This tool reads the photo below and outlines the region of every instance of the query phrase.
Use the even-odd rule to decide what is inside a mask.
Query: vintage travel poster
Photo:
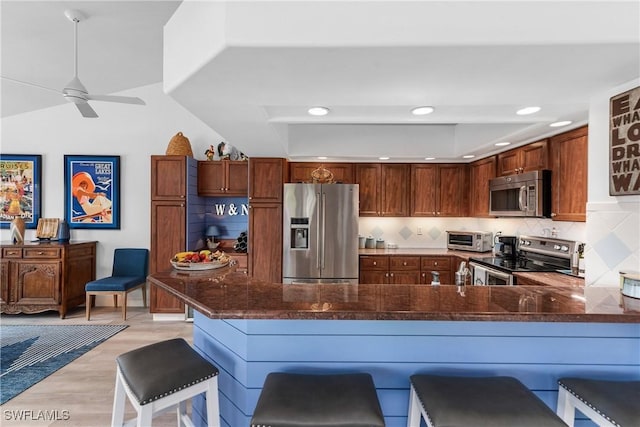
[[[1,154],[0,159],[0,201],[1,205],[0,218],[2,228],[9,228],[10,223],[16,218],[23,218],[26,228],[36,228],[40,214],[40,173],[41,155],[19,155]]]
[[[610,175],[609,192],[611,196],[632,195],[640,194],[640,86],[613,97],[610,101]]]
[[[67,156],[65,158],[65,218],[71,228],[119,228],[119,156]]]

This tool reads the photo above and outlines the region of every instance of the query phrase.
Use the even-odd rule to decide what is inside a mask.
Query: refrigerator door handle
[[[325,228],[326,222],[326,193],[322,192],[322,220],[321,224],[322,230],[322,251],[320,256],[321,260],[321,269],[325,269],[325,240],[326,226]]]
[[[319,191],[316,195],[317,216],[319,224],[316,228],[316,237],[317,255],[318,253],[317,260],[317,268],[319,271],[322,267],[321,260],[322,241],[321,237],[325,237],[320,233],[322,233],[321,228],[323,224],[322,211],[320,193]]]

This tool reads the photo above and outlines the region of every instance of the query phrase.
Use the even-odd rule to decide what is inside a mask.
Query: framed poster
[[[65,212],[65,219],[70,228],[115,229],[120,229],[120,156],[65,155],[64,182]]]
[[[610,157],[609,192],[610,196],[634,195],[640,194],[640,86],[615,96],[610,99]]]
[[[17,216],[24,220],[26,229],[36,229],[41,212],[41,155],[24,155],[0,154],[0,228],[9,228],[11,223]]]

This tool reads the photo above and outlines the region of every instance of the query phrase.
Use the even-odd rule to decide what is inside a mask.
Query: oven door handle
[[[493,275],[510,283],[511,281],[511,274],[507,273],[488,267],[487,266],[470,261],[469,264],[470,268],[478,268],[487,272]]]

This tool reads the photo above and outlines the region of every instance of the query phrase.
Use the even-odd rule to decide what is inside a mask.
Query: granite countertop
[[[393,248],[395,249],[386,248],[384,249],[359,249],[359,255],[380,255],[382,256],[387,255],[406,256],[456,256],[465,259],[467,262],[472,256],[474,258],[491,256],[491,252],[484,252],[484,253],[465,251],[453,250],[449,250],[445,248]]]
[[[469,286],[461,290],[455,286],[360,284],[355,285],[319,284],[289,285],[256,281],[231,266],[214,270],[192,272],[173,270],[152,274],[148,278],[150,283],[167,291],[209,318],[246,319],[330,319],[353,320],[450,320],[579,322],[640,323],[640,300],[622,296],[618,287],[586,289],[582,286],[559,285],[529,286]]]

